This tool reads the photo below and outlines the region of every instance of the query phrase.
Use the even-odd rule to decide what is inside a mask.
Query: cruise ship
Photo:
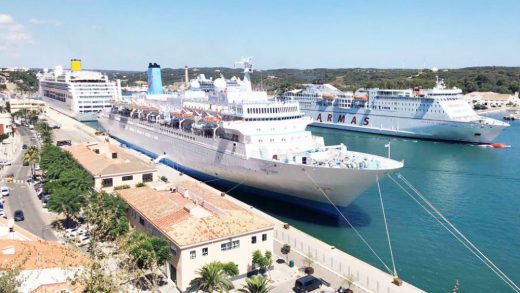
[[[42,97],[49,105],[59,111],[80,121],[92,121],[97,119],[97,114],[104,109],[111,109],[112,101],[121,99],[121,88],[119,80],[115,81],[110,81],[106,75],[99,72],[83,70],[81,68],[81,60],[77,59],[71,59],[71,70],[65,70],[60,66],[55,67],[53,71],[47,72],[46,70],[38,76],[39,80],[39,90]]]
[[[329,84],[304,84],[302,89],[285,92],[278,98],[283,101],[292,101],[299,102],[303,112],[312,117],[314,126],[394,136],[434,140],[481,144],[490,144],[509,124],[490,118],[478,115],[464,99],[461,95],[462,91],[457,88],[447,89],[442,79],[437,78],[436,86],[431,89],[422,90],[418,88],[402,90],[394,89],[361,89],[354,93],[341,91]]]
[[[226,82],[222,79],[216,79],[213,84],[214,88],[205,101],[185,101],[178,111],[162,110],[160,106],[154,106],[150,100],[147,105],[133,103],[117,104],[109,111],[99,113],[99,122],[109,135],[127,145],[165,162],[186,173],[202,180],[211,180],[215,183],[252,191],[260,196],[267,196],[313,209],[323,213],[338,216],[335,207],[342,208],[347,206],[357,197],[387,174],[403,167],[403,163],[384,157],[348,150],[345,144],[326,146],[322,137],[313,136],[306,128],[311,122],[311,118],[302,113],[297,102],[279,102],[257,98],[267,94],[251,91],[249,74],[252,70],[247,63],[241,89],[232,94],[226,90]]]

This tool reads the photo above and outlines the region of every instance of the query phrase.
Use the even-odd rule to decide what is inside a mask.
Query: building
[[[7,134],[12,135],[15,131],[16,130],[14,126],[13,125],[13,121],[12,117],[10,113],[0,113],[0,135],[3,134]]]
[[[106,143],[101,144],[81,145],[71,146],[66,149],[74,158],[94,179],[94,188],[97,190],[112,191],[114,187],[126,185],[132,187],[139,183],[144,183],[157,181],[157,169],[150,163],[145,162],[116,146]]]
[[[472,105],[478,104],[479,105],[484,105],[492,107],[499,107],[507,105],[519,105],[520,101],[518,95],[518,91],[515,95],[507,94],[503,94],[492,92],[472,92],[465,95],[464,97],[469,104]]]
[[[46,103],[45,102],[41,100],[29,99],[11,99],[8,101],[10,104],[11,113],[13,114],[23,109],[27,109],[29,111],[33,111],[42,112],[45,107]]]
[[[251,211],[241,207],[202,185],[194,182],[182,181],[174,187],[164,185],[160,188],[143,187],[132,189],[118,190],[117,194],[129,204],[129,223],[138,230],[142,230],[152,235],[161,236],[169,241],[173,258],[167,266],[165,272],[181,291],[187,290],[190,282],[197,277],[197,271],[204,265],[214,261],[237,263],[240,276],[245,276],[252,268],[252,254],[256,249],[264,252],[268,250],[272,252],[274,243],[273,235],[274,225]]]
[[[20,272],[19,278],[22,282],[19,292],[81,292],[80,284],[70,284],[72,280],[83,271],[83,268],[89,264],[88,258],[64,245],[54,241],[45,241],[39,238],[35,235],[4,219],[0,218],[0,271],[2,271],[18,268]],[[61,290],[56,291],[57,287]]]

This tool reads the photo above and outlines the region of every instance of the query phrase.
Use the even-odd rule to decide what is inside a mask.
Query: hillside
[[[279,69],[258,71],[253,74],[253,84],[257,87],[261,87],[271,92],[294,88],[303,83],[308,83],[319,79],[332,84],[343,90],[353,90],[363,87],[396,88],[410,88],[416,86],[426,88],[434,86],[436,74],[445,80],[449,87],[457,86],[465,92],[482,91],[492,91],[500,93],[513,93],[520,90],[520,67],[473,67],[459,69],[441,70],[434,72],[430,70],[404,69],[382,69],[368,68],[334,69],[317,68],[313,69]],[[198,74],[203,73],[208,77],[218,78],[222,73],[225,77],[241,76],[242,69],[224,68],[199,68],[190,70],[190,78],[194,78]],[[123,80],[123,85],[131,84],[139,80],[147,81],[146,72],[127,72],[105,71],[113,78],[119,78]],[[164,84],[167,85],[182,81],[184,77],[184,69],[173,69],[167,68],[162,70]]]

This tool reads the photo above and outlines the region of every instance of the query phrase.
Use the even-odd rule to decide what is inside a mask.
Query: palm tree
[[[235,288],[224,271],[222,263],[218,262],[212,262],[205,265],[196,273],[200,276],[191,281],[188,290],[190,292],[196,292],[200,291],[212,293],[215,292],[228,292],[232,289]]]
[[[246,279],[246,282],[241,289],[238,289],[238,292],[249,293],[266,293],[272,290],[273,288],[272,286],[268,285],[268,283],[267,279],[261,276],[254,276],[254,277]]]
[[[38,163],[40,158],[40,154],[38,148],[34,146],[31,146],[24,155],[23,159],[24,163],[30,164],[31,168],[31,173],[34,177],[35,167],[34,169],[36,163]]]

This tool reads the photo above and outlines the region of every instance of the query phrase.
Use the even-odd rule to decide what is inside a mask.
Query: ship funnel
[[[79,59],[71,59],[71,71],[81,71],[81,60]]]
[[[160,64],[159,66],[157,63],[149,63],[148,70],[148,89],[147,93],[150,94],[163,94],[162,81]]]

